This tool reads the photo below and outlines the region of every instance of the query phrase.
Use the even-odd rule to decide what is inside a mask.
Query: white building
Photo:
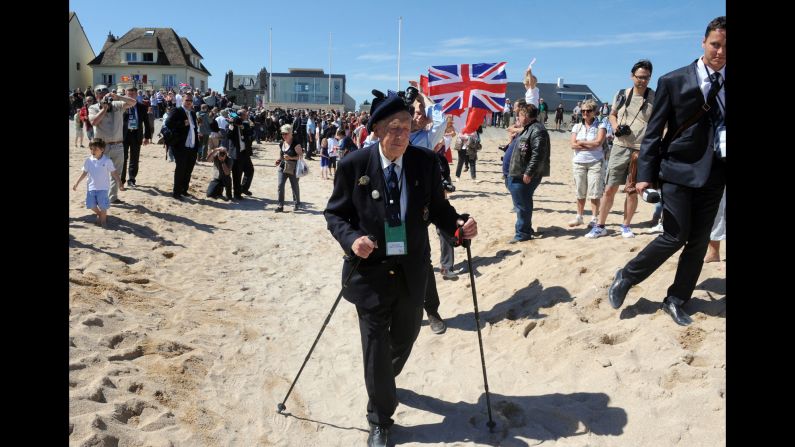
[[[69,88],[72,89],[80,88],[84,91],[89,85],[93,86],[92,68],[88,64],[95,58],[95,54],[86,36],[83,28],[74,12],[70,12],[69,17]]]
[[[201,62],[202,56],[186,37],[179,37],[172,28],[133,28],[120,38],[109,35],[99,55],[89,63],[93,70],[93,85],[104,84],[110,87],[118,86],[125,87],[133,85],[146,89],[172,88],[177,89],[184,83],[203,91],[207,91],[209,72]]]

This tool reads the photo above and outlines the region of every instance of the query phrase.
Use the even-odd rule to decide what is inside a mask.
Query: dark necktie
[[[395,171],[396,163],[391,163],[387,169],[387,186],[388,190],[387,213],[387,217],[390,226],[399,226],[401,221],[400,216],[400,191],[398,187],[398,177]]]
[[[717,97],[719,91],[723,85],[722,77],[719,72],[715,72],[710,75],[711,87],[708,93],[708,98],[714,96],[708,103],[710,106],[710,113],[714,126],[718,126],[722,122],[724,118],[718,103]]]

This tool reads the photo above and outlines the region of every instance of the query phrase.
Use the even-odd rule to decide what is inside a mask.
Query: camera
[[[103,97],[102,102],[104,104],[112,105],[113,99],[113,98],[110,93],[108,93]]]
[[[651,188],[647,188],[643,190],[642,199],[648,203],[654,204],[660,202],[660,195],[658,191]]]
[[[442,185],[445,191],[450,192],[455,192],[456,188],[455,187],[451,182],[446,179],[445,178],[442,182]]]
[[[629,126],[625,124],[623,124],[618,126],[614,132],[615,137],[620,137],[631,134],[631,130]]]

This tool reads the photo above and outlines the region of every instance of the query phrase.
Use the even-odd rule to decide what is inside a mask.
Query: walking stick
[[[468,268],[470,278],[472,293],[474,308],[474,315],[476,323],[483,376],[485,389],[488,414],[489,421],[487,423],[490,432],[493,433],[496,423],[493,421],[491,408],[485,361],[480,325],[478,306],[476,296],[474,273],[472,268],[471,253],[470,247],[471,243],[471,239],[463,239],[463,224],[459,226],[457,233],[459,243],[466,248]],[[461,218],[466,222],[469,216],[465,214]]]
[[[282,402],[277,405],[277,412],[281,414],[286,410],[286,402],[298,379],[311,356],[311,355],[323,333],[333,314],[342,296],[342,294],[352,275],[357,269],[362,259],[357,256],[353,267],[345,279],[341,289],[318,334],[314,341],[289,389]],[[375,243],[377,239],[371,235],[366,236]]]

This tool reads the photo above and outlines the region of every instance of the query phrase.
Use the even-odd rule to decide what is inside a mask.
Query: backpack
[[[169,146],[174,146],[178,141],[178,137],[175,132],[164,124],[161,129],[160,134],[162,135],[164,143]]]

